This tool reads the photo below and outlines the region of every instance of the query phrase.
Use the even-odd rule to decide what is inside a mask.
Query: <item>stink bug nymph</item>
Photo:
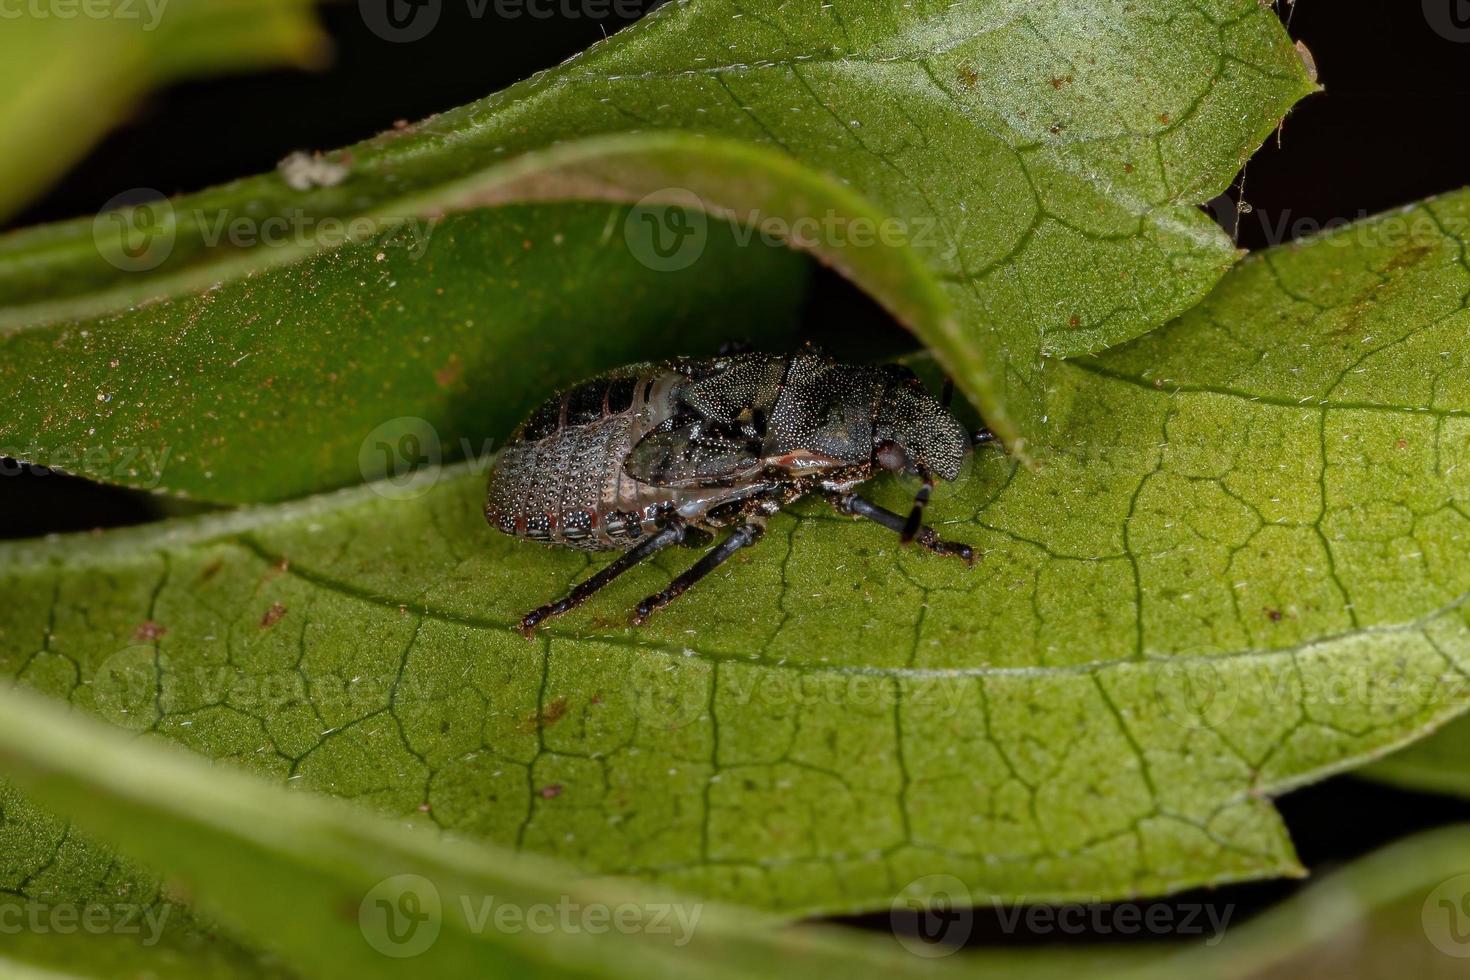
[[[633,620],[639,625],[737,552],[761,538],[767,518],[806,494],[820,494],[844,514],[869,519],[936,553],[974,561],[971,546],[941,539],[921,518],[936,478],[954,480],[972,439],[944,403],[932,396],[906,366],[845,364],[810,350],[790,355],[749,353],[631,365],[586,381],[547,400],[513,433],[490,474],[485,511],[490,526],[512,536],[586,550],[616,550],[624,553],[559,600],[533,610],[521,620],[520,629],[529,638],[540,623],[580,605],[629,568],[670,545],[709,545],[714,529],[734,529],[665,589],[639,602]],[[906,518],[860,497],[855,489],[880,471],[914,474],[924,481]]]

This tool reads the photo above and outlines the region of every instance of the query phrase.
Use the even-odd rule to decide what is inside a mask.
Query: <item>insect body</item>
[[[844,364],[812,351],[791,355],[746,354],[633,365],[585,382],[549,399],[514,432],[490,475],[486,506],[488,523],[508,535],[588,550],[621,550],[623,554],[561,599],[528,613],[519,626],[528,637],[543,620],[576,607],[633,565],[674,544],[709,544],[714,529],[733,527],[731,533],[662,591],[639,603],[633,621],[641,623],[743,547],[760,539],[767,517],[804,495],[820,493],[843,513],[873,520],[938,553],[973,560],[971,547],[942,540],[920,520],[935,478],[955,479],[971,438],[906,367]],[[907,518],[859,497],[855,488],[881,470],[919,475],[925,481]]]

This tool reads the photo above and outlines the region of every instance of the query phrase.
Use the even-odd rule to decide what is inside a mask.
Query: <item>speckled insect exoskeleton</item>
[[[921,518],[936,478],[953,481],[971,444],[992,438],[987,430],[972,438],[948,410],[948,385],[943,401],[932,396],[908,367],[841,363],[812,350],[790,355],[749,353],[631,365],[584,382],[545,401],[513,434],[490,475],[485,512],[490,525],[509,535],[583,550],[618,550],[624,553],[559,600],[533,610],[519,624],[528,637],[542,621],[578,606],[630,567],[671,545],[707,546],[718,528],[733,531],[664,589],[638,603],[633,622],[640,624],[741,549],[758,541],[770,516],[802,496],[819,493],[842,513],[872,520],[934,552],[974,561],[970,546],[943,540]],[[881,471],[915,475],[923,481],[907,518],[874,504],[855,489]]]

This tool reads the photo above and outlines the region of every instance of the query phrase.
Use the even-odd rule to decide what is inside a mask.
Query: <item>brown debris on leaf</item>
[[[150,643],[155,642],[167,633],[167,628],[160,624],[150,619],[138,626],[133,636],[134,641],[138,643]]]
[[[267,629],[274,626],[287,612],[286,608],[281,602],[275,601],[262,617],[260,624],[261,629]]]

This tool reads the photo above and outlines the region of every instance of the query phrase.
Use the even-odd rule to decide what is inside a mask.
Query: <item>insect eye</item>
[[[908,459],[906,454],[900,446],[892,442],[884,442],[878,446],[875,455],[875,459],[881,467],[889,471],[898,472],[908,468]]]

